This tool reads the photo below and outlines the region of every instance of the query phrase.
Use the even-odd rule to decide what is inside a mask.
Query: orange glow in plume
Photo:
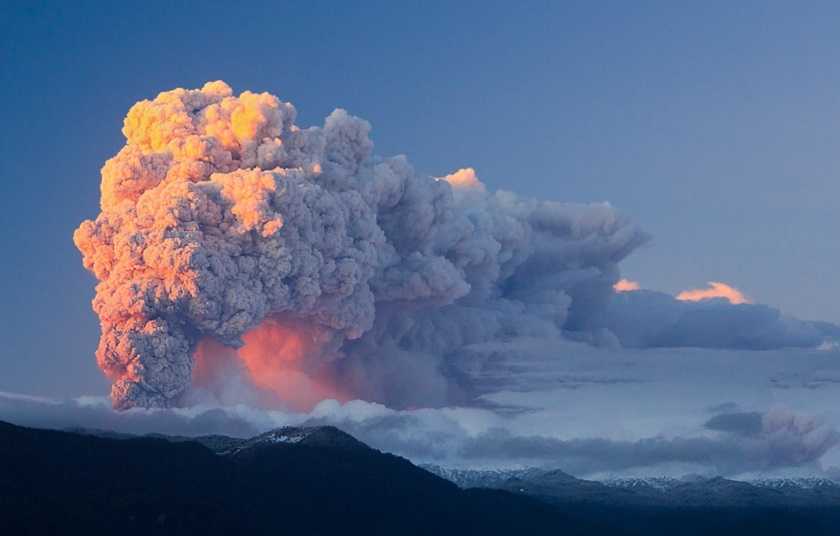
[[[741,291],[736,288],[721,282],[714,281],[710,281],[707,288],[686,290],[679,293],[676,298],[682,301],[699,301],[708,299],[721,298],[728,300],[731,304],[739,304],[750,303],[750,301]]]
[[[352,398],[338,388],[319,365],[323,362],[320,358],[321,351],[327,342],[325,331],[295,323],[287,323],[269,319],[243,335],[244,345],[237,350],[225,347],[213,339],[205,339],[200,342],[195,353],[195,364],[193,372],[193,384],[202,387],[211,387],[233,367],[242,365],[249,380],[260,393],[263,405],[275,407],[284,407],[299,411],[309,411],[319,402],[326,399],[334,399],[345,402]]]
[[[475,189],[483,191],[485,190],[485,186],[479,179],[474,169],[472,168],[463,168],[442,178],[444,180],[448,182],[454,189]]]
[[[638,282],[623,278],[616,282],[613,286],[614,291],[619,293],[635,291],[640,289],[640,286]]]

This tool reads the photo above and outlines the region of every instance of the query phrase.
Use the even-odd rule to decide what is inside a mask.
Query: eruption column
[[[240,349],[237,356],[258,388],[305,407],[318,397],[354,395],[383,400],[441,391],[436,382],[448,382],[441,361],[458,354],[465,345],[533,330],[587,327],[586,317],[607,300],[618,277],[617,263],[647,238],[640,230],[606,204],[574,205],[523,199],[508,192],[489,193],[469,167],[441,179],[417,174],[404,157],[374,157],[369,124],[339,109],[329,115],[322,126],[302,129],[295,124],[296,108],[270,94],[245,91],[236,97],[224,82],[212,82],[197,90],[176,89],[134,104],[124,121],[125,146],[102,167],[100,215],[82,223],[73,236],[85,264],[98,280],[93,306],[100,319],[102,334],[96,354],[99,365],[113,382],[111,395],[115,408],[164,407],[185,403],[191,384],[213,376],[215,361],[204,356],[216,348]]]

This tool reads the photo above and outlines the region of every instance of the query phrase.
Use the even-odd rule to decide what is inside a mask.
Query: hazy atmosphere
[[[0,310],[0,421],[53,428],[84,427],[139,433],[254,435],[279,426],[333,424],[376,448],[446,468],[556,467],[580,477],[719,475],[736,478],[811,476],[840,478],[840,282],[835,278],[838,177],[840,46],[835,30],[840,8],[832,3],[726,2],[676,6],[666,2],[532,3],[514,12],[504,3],[331,4],[266,2],[241,9],[212,1],[199,8],[152,3],[145,9],[44,2],[0,6],[0,100],[6,127],[0,135],[3,306]]]

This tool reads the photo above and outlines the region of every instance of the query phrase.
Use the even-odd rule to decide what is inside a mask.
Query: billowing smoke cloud
[[[616,293],[608,306],[602,326],[615,335],[622,346],[639,348],[658,347],[693,347],[762,350],[785,348],[815,348],[839,338],[840,330],[837,326],[829,323],[804,321],[784,314],[777,309],[765,305],[744,303],[735,304],[724,298],[710,298],[693,301],[677,299],[668,294],[652,291],[641,290],[632,292]]]
[[[210,82],[199,90],[176,89],[133,105],[124,122],[125,146],[102,167],[101,212],[94,221],[84,221],[73,236],[85,265],[99,280],[93,306],[100,319],[102,334],[97,352],[98,364],[113,381],[111,396],[115,408],[164,407],[182,404],[191,396],[194,377],[199,388],[213,391],[220,365],[259,389],[283,398],[304,378],[314,385],[298,391],[348,395],[400,405],[444,403],[460,396],[455,374],[447,370],[447,356],[470,344],[522,336],[559,337],[563,329],[599,338],[598,319],[609,302],[618,274],[617,263],[647,239],[644,233],[606,204],[571,205],[520,198],[510,192],[488,192],[470,168],[439,179],[416,173],[404,157],[375,157],[368,123],[341,110],[333,111],[321,127],[301,128],[295,124],[296,108],[272,95],[245,92],[236,97],[224,82]],[[233,359],[215,354],[239,348]],[[291,395],[291,401],[305,406],[307,401]]]

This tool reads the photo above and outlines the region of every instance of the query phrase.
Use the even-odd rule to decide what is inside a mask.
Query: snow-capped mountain
[[[370,449],[368,447],[351,436],[332,426],[322,426],[318,427],[286,427],[275,429],[246,440],[233,440],[219,441],[219,436],[215,436],[194,438],[194,440],[223,455],[235,455],[250,449],[281,445],[303,445],[311,447],[323,447],[347,449]]]
[[[426,469],[465,488],[493,488],[540,497],[554,502],[617,505],[647,505],[677,508],[764,506],[801,506],[840,505],[840,483],[828,479],[812,478],[741,481],[717,477],[688,476],[683,478],[620,478],[597,481],[579,479],[560,471],[534,468],[506,470],[477,470],[455,469],[428,465]]]

